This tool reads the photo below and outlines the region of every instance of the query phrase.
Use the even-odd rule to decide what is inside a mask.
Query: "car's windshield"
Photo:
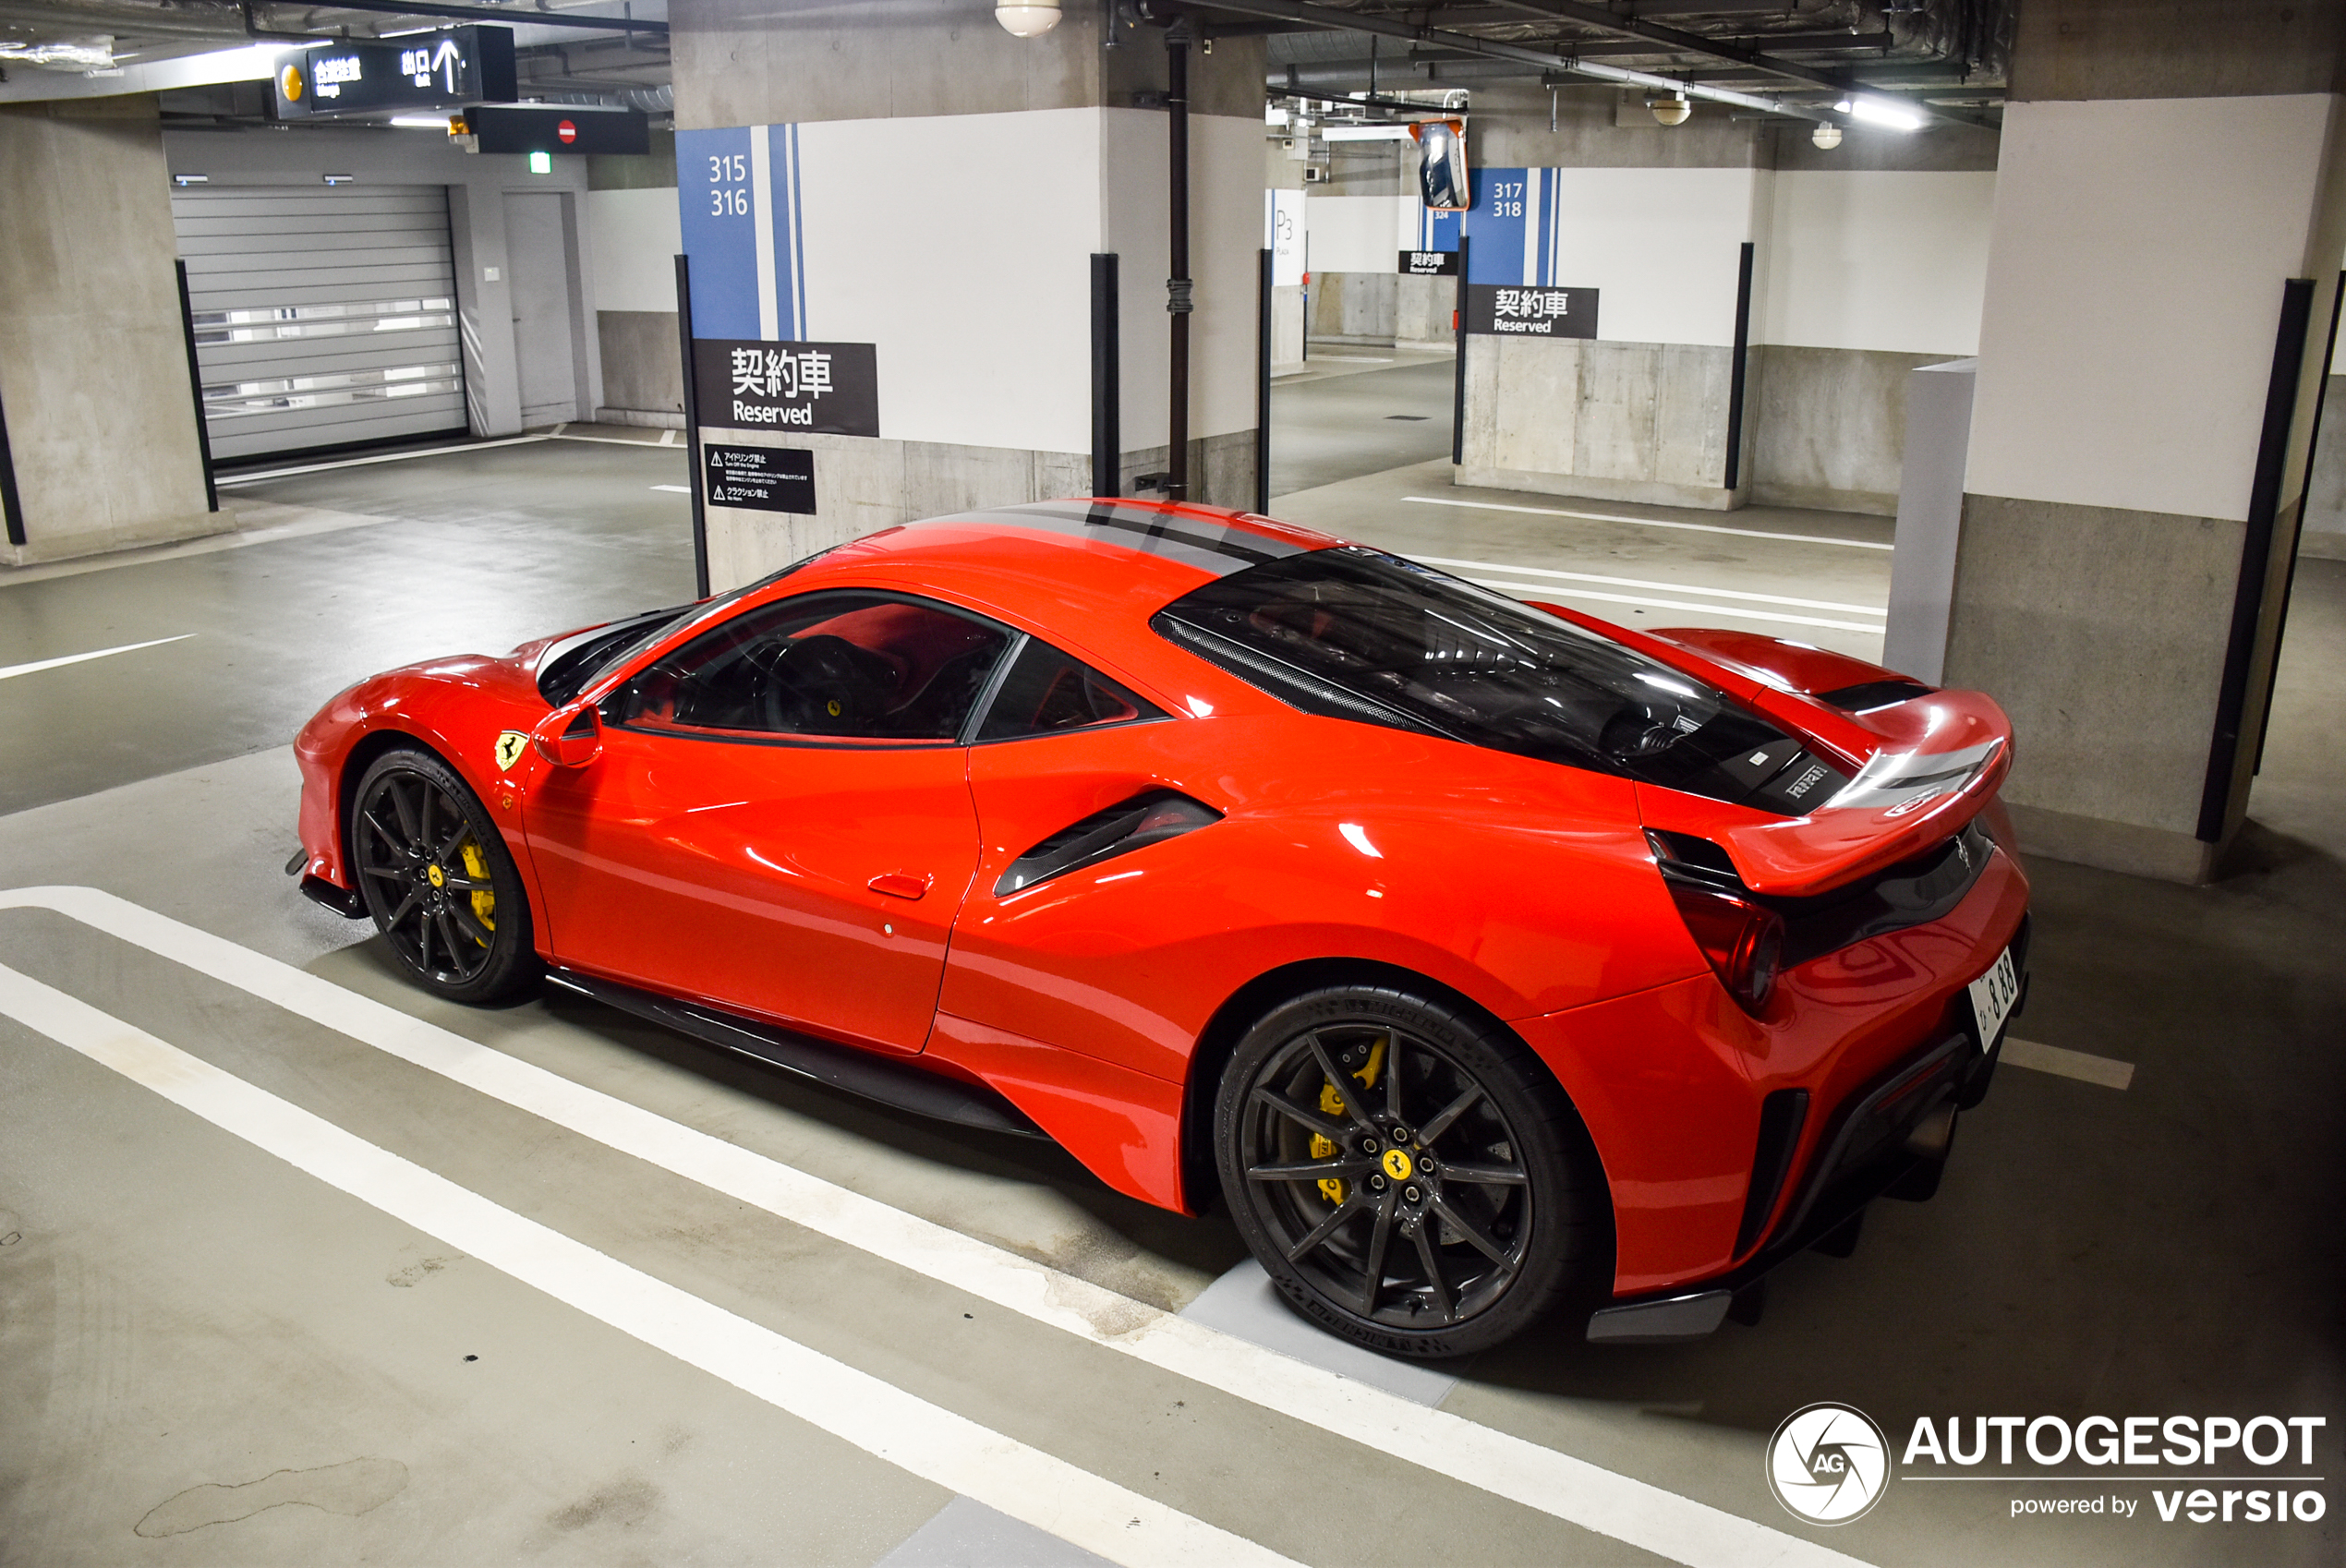
[[[1167,606],[1154,621],[1159,631],[1267,692],[1309,711],[1421,730],[1507,753],[1602,770],[1722,798],[1789,810],[1830,794],[1840,773],[1807,755],[1800,742],[1694,677],[1550,614],[1421,565],[1360,547],[1341,547],[1288,557],[1221,577]],[[1785,800],[1772,798],[1804,777],[1808,781]]]
[[[548,648],[540,657],[537,682],[544,699],[555,708],[566,706],[606,672],[630,661],[687,621],[705,621],[744,597],[785,578],[828,551],[819,551],[767,576],[695,603],[644,612],[580,633]]]

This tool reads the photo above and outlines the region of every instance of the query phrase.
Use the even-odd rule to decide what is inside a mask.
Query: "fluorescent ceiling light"
[[[446,132],[449,125],[449,116],[445,115],[404,115],[393,116],[389,123],[394,127],[411,128],[431,128]]]
[[[1331,125],[1325,127],[1321,135],[1329,142],[1348,141],[1407,140],[1411,139],[1409,128],[1406,124],[1391,125]]]
[[[1852,100],[1844,100],[1835,104],[1836,110],[1849,114],[1858,120],[1906,131],[1918,130],[1925,124],[1922,116],[1901,104],[1873,98],[1858,98]]]

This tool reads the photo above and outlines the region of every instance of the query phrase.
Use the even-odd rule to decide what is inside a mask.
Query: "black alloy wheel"
[[[395,749],[370,765],[356,790],[349,832],[352,871],[365,903],[403,969],[424,988],[449,999],[471,1003],[502,1000],[524,987],[538,975],[530,917],[516,868],[479,799],[446,765],[422,752]]]
[[[1389,1354],[1429,1358],[1470,1354],[1522,1332],[1576,1292],[1598,1292],[1610,1282],[1610,1204],[1586,1131],[1544,1066],[1503,1028],[1403,990],[1362,986],[1318,990],[1273,1010],[1241,1040],[1223,1080],[1215,1125],[1222,1186],[1243,1236],[1290,1304],[1324,1327]]]

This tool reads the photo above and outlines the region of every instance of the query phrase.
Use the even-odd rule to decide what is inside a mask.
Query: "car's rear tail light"
[[[1743,887],[1724,850],[1706,840],[1685,835],[1649,831],[1647,837],[1673,901],[1697,945],[1726,990],[1747,1012],[1756,1017],[1763,1012],[1782,962],[1785,930],[1784,920]]]

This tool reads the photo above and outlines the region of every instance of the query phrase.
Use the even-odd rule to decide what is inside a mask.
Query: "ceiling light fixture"
[[[1822,122],[1815,126],[1811,133],[1812,143],[1818,148],[1823,150],[1832,150],[1841,143],[1844,134],[1842,127],[1837,123]]]
[[[1337,125],[1329,124],[1322,131],[1323,139],[1330,142],[1346,141],[1397,141],[1412,139],[1409,127],[1405,124]]]
[[[1051,30],[1060,20],[1061,13],[1057,0],[1038,4],[1032,0],[1015,0],[1015,3],[997,4],[994,12],[996,19],[1007,31],[1019,38],[1037,37]]]
[[[1904,131],[1919,130],[1925,122],[1923,116],[1898,103],[1880,99],[1861,97],[1844,100],[1833,105],[1836,111],[1849,115],[1861,121]]]
[[[430,128],[446,132],[449,128],[449,115],[408,115],[393,116],[389,122],[393,127],[406,128]]]
[[[1665,127],[1675,127],[1686,122],[1691,115],[1691,104],[1683,91],[1671,97],[1648,99],[1647,104],[1657,122]]]

